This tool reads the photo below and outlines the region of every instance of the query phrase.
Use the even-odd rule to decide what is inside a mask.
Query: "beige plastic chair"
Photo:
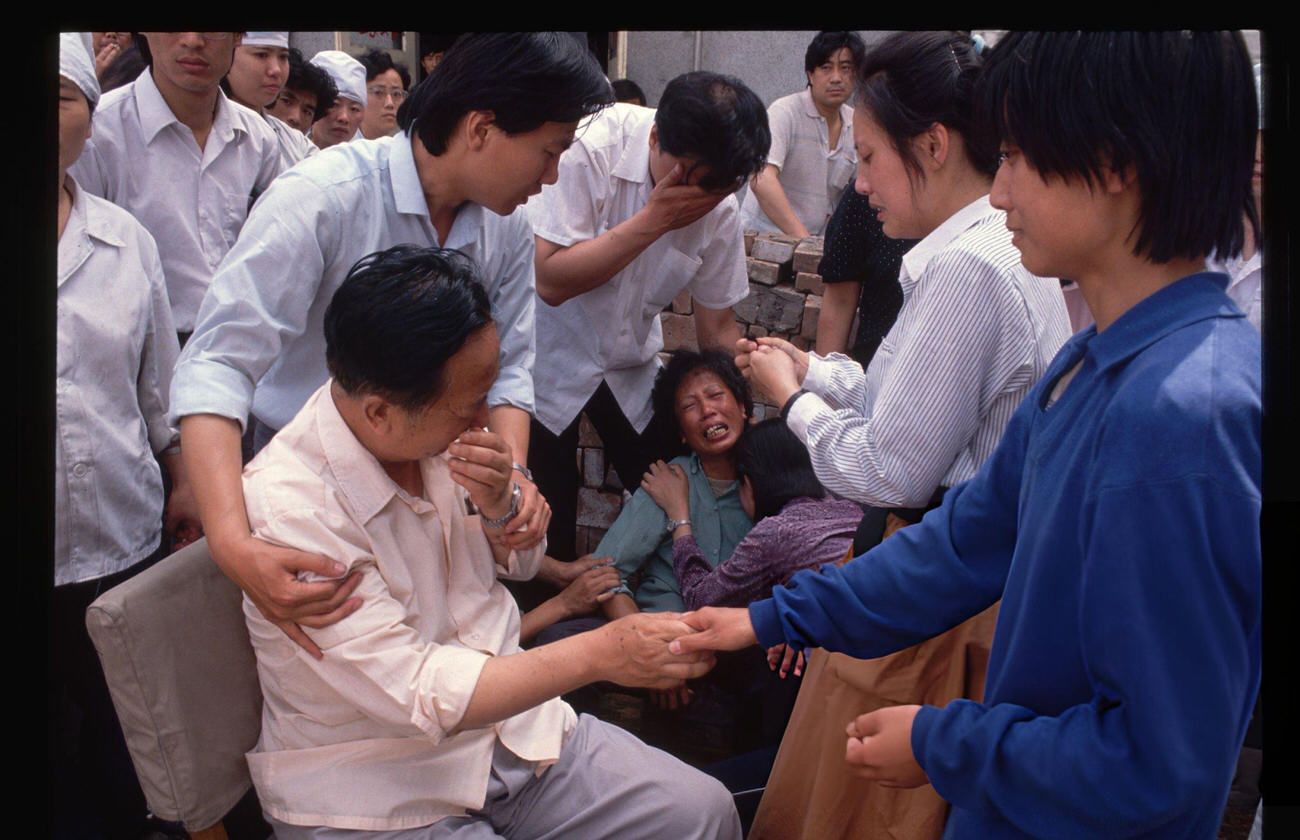
[[[252,786],[244,754],[255,745],[259,735],[262,702],[253,653],[244,623],[240,591],[214,564],[202,539],[100,596],[87,610],[87,627],[103,666],[105,676],[148,807],[161,819],[181,822],[194,840],[224,840],[227,836],[222,820]]]

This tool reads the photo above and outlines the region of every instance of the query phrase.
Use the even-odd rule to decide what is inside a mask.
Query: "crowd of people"
[[[608,79],[587,47],[565,33],[467,34],[426,51],[418,80],[387,51],[298,53],[285,32],[64,33],[60,40],[56,493],[53,780],[58,837],[142,838],[153,829],[83,619],[94,597],[198,539],[240,590],[264,699],[261,736],[247,763],[265,819],[279,838],[664,838],[1215,837],[1256,705],[1260,673],[1261,79],[1238,32],[1006,33],[993,48],[965,32],[899,32],[869,48],[856,32],[818,32],[804,54],[804,89],[765,105],[740,78],[700,69],[669,80],[653,108],[635,82]],[[745,232],[825,237],[825,299],[813,351],[777,337],[742,335],[732,309],[749,296]],[[611,686],[643,694],[654,713],[727,731],[734,758],[702,771],[599,717]],[[586,417],[627,493],[618,517],[591,553],[578,551],[579,432]],[[698,349],[664,354],[660,312],[688,293]],[[741,822],[731,792],[764,787],[757,813]],[[780,409],[760,423],[758,398]]]

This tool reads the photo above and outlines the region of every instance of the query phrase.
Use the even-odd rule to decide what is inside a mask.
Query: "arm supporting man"
[[[713,348],[728,352],[732,352],[741,336],[732,308],[712,309],[696,304],[693,310],[698,343],[701,350]]]
[[[751,180],[750,187],[761,209],[771,222],[776,225],[786,234],[800,238],[809,237],[809,232],[794,211],[779,180],[779,167],[769,162],[761,172]]]

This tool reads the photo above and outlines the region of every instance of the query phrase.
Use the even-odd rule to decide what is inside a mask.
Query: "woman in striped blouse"
[[[869,54],[860,71],[854,125],[859,165],[856,187],[876,209],[886,236],[921,240],[903,258],[899,281],[905,298],[901,310],[866,371],[841,353],[820,358],[774,338],[740,342],[737,364],[779,405],[793,433],[807,445],[818,478],[829,490],[874,509],[859,529],[855,555],[936,504],[945,489],[972,476],[993,450],[1015,408],[1069,335],[1068,318],[1057,279],[1032,276],[1021,264],[1003,213],[990,205],[988,195],[998,163],[996,150],[972,131],[971,91],[982,63],[975,43],[963,33],[908,31],[885,40]],[[843,762],[844,727],[855,716],[888,704],[923,702],[938,704],[982,690],[983,668],[994,626],[994,607],[941,636],[890,657],[865,662],[818,650],[814,655],[750,837],[939,837],[947,807],[930,786],[891,791],[852,776]]]

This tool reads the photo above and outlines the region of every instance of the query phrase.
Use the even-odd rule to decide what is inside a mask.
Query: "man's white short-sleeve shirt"
[[[815,105],[810,90],[805,90],[775,100],[768,108],[768,118],[772,139],[767,162],[778,167],[780,184],[793,210],[811,235],[821,235],[844,187],[854,175],[857,163],[853,135],[853,108],[846,103],[840,106],[841,131],[835,149],[830,149],[828,124]],[[781,230],[764,214],[752,189],[746,195],[741,210],[742,229],[775,232]]]
[[[181,354],[173,384],[171,414],[174,422],[190,414],[216,414],[243,422],[251,407],[257,418],[277,430],[287,424],[327,377],[323,325],[325,309],[353,265],[363,256],[401,244],[455,248],[473,260],[490,301],[501,344],[500,370],[489,394],[489,406],[511,405],[531,413],[533,406],[534,308],[533,237],[522,207],[504,218],[472,202],[461,206],[444,242],[439,243],[417,171],[410,136],[404,132],[391,137],[336,144],[293,166],[258,200],[239,239],[214,276],[193,335]]]
[[[658,315],[683,289],[689,289],[696,305],[711,309],[727,309],[745,298],[749,292],[737,201],[728,195],[717,207],[692,224],[663,235],[606,283],[554,307],[537,300],[536,418],[557,435],[569,425],[603,381],[608,383],[624,414],[638,431],[643,431],[651,419],[650,393],[664,339]],[[656,111],[627,103],[608,107],[579,128],[575,143],[561,156],[558,183],[547,186],[525,206],[536,236],[564,247],[595,238],[624,221],[644,207],[653,188],[649,171],[649,136]]]
[[[159,247],[175,329],[192,332],[199,307],[215,270],[235,242],[247,216],[252,195],[263,192],[281,171],[280,144],[273,130],[260,115],[218,93],[214,122],[201,150],[191,130],[175,117],[147,69],[133,83],[106,93],[95,110],[92,135],[70,173],[87,193],[105,198],[130,212],[153,236]]]

